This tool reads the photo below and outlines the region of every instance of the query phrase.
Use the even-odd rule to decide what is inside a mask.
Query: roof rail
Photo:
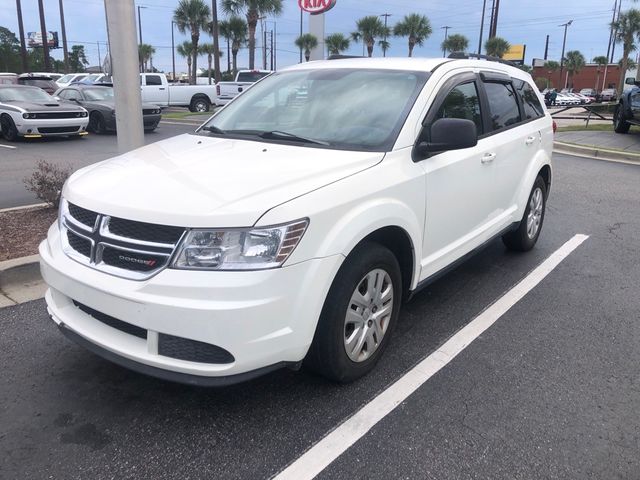
[[[365,58],[361,56],[351,55],[337,55],[333,54],[335,55],[331,55],[326,59],[331,60],[350,59],[361,58]]]
[[[453,59],[465,59],[474,58],[488,60],[516,67],[519,67],[515,63],[498,57],[491,56],[473,53],[457,52],[453,52],[449,54],[448,58]]]

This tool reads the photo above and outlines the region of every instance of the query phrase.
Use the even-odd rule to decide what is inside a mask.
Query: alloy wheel
[[[535,238],[540,228],[542,217],[544,200],[542,191],[540,188],[536,188],[532,194],[529,205],[529,212],[527,218],[527,236],[531,239]]]

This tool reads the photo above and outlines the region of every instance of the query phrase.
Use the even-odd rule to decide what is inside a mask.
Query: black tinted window
[[[469,82],[455,87],[447,96],[440,107],[434,120],[441,118],[452,118],[467,119],[473,121],[476,125],[478,134],[483,133],[482,119],[478,94],[475,82]]]
[[[237,82],[255,82],[259,80],[270,73],[271,72],[239,72],[238,75]]]
[[[527,82],[519,80],[514,80],[514,84],[519,95],[521,97],[524,109],[524,119],[535,119],[544,116],[544,110],[533,88]]]
[[[162,85],[162,81],[160,76],[154,75],[147,75],[146,78],[146,85]]]
[[[485,83],[485,87],[488,99],[492,126],[492,130],[497,130],[511,126],[520,122],[520,115],[518,105],[513,87],[509,84],[497,83]]]

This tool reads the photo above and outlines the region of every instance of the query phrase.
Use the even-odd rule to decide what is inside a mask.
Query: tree
[[[485,50],[487,55],[502,58],[504,55],[510,48],[509,42],[504,39],[500,37],[495,37],[488,39],[485,43]]]
[[[565,62],[565,66],[567,70],[567,78],[573,79],[574,74],[579,73],[580,70],[585,66],[586,62],[584,55],[580,52],[576,50],[573,50],[566,53]]]
[[[621,68],[621,75],[619,89],[621,93],[624,89],[624,83],[626,72],[628,68],[629,58],[630,53],[636,49],[634,41],[640,30],[640,12],[636,9],[631,9],[621,13],[617,21],[612,22],[611,26],[614,30],[616,43],[622,43],[623,49],[623,54]]]
[[[220,30],[225,38],[231,43],[232,63],[232,67],[234,74],[237,73],[237,56],[240,48],[247,43],[248,26],[245,20],[238,16],[232,16],[226,21],[221,23]]]
[[[188,71],[189,83],[193,83],[191,78],[192,70],[191,71],[192,60],[194,56],[195,50],[192,43],[188,41],[185,41],[177,46],[177,51],[179,55],[186,58],[188,67]],[[195,83],[195,76],[194,81]]]
[[[308,62],[310,58],[311,50],[317,47],[318,43],[317,37],[311,34],[307,33],[300,36],[295,40],[295,45],[299,48],[303,50],[305,55],[306,61]]]
[[[363,41],[367,48],[368,56],[372,57],[373,50],[375,43],[377,37],[387,37],[390,33],[390,29],[386,28],[378,16],[365,16],[357,21],[356,24],[357,29],[356,32],[352,33],[352,39],[356,42]]]
[[[208,83],[210,86],[212,82],[211,78],[213,57],[215,50],[213,43],[203,43],[198,48],[198,53],[203,55],[207,55],[208,65],[208,70],[207,75],[208,79]],[[222,56],[222,52],[218,52],[219,56]]]
[[[202,0],[180,0],[177,8],[175,9],[173,19],[179,31],[184,34],[188,31],[191,36],[191,42],[194,52],[198,52],[198,45],[201,30],[207,30],[210,19],[210,10],[207,4]],[[190,76],[191,81],[194,83],[197,75],[197,54],[194,54]]]
[[[143,44],[138,45],[138,53],[139,59],[140,71],[148,71],[148,63],[156,51],[154,47],[148,44]]]
[[[458,34],[451,34],[446,40],[441,43],[441,49],[445,52],[463,52],[468,49],[469,41],[464,35]]]
[[[256,30],[258,21],[261,16],[277,16],[281,14],[283,10],[283,4],[282,0],[223,0],[222,7],[224,12],[228,14],[235,15],[246,14],[248,29],[249,41],[249,69],[255,69],[255,63]]]
[[[4,27],[0,27],[0,70],[8,72],[21,72],[20,51],[20,46],[19,41],[13,32]]]
[[[344,35],[340,33],[332,34],[325,38],[325,44],[327,47],[329,55],[338,55],[342,52],[349,49],[350,44],[350,40]]]
[[[545,67],[547,70],[549,76],[547,78],[547,88],[550,88],[552,84],[551,79],[551,78],[554,73],[554,72],[558,71],[560,67],[560,63],[556,61],[552,60],[550,60],[545,62]]]
[[[595,88],[596,92],[598,89],[599,81],[600,77],[601,69],[604,66],[608,64],[608,58],[605,56],[597,56],[593,58],[593,63],[597,64],[597,78]]]
[[[425,15],[417,14],[404,15],[406,16],[397,24],[396,24],[393,30],[394,35],[400,37],[408,37],[408,56],[411,57],[415,46],[423,46],[424,42],[433,33],[429,19]]]
[[[227,53],[228,51],[227,60],[227,73],[231,71],[231,56],[230,52],[231,48],[231,34],[230,30],[229,21],[224,20],[219,23],[219,31],[221,36],[225,39],[227,46]]]
[[[85,70],[85,66],[89,64],[85,54],[84,47],[83,45],[74,45],[71,47],[71,51],[68,56],[69,60],[69,66],[72,72],[82,72]]]

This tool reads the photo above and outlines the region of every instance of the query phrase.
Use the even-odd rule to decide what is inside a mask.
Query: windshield
[[[307,144],[320,144],[330,148],[369,151],[386,151],[390,150],[416,98],[428,77],[428,72],[420,72],[372,69],[351,69],[338,68],[330,69],[294,71],[273,74],[250,88],[212,118],[201,129],[217,135],[257,137],[284,142],[300,141]]]
[[[99,76],[99,74],[93,74],[86,76],[84,79],[85,82],[92,82],[96,80]]]
[[[34,86],[42,88],[55,88],[54,82],[52,80],[36,79],[26,78],[24,78],[19,80],[19,82],[25,85]]]
[[[83,91],[86,99],[89,100],[103,101],[104,100],[114,100],[114,92],[112,87],[102,87],[98,88],[83,89]]]
[[[74,75],[64,75],[60,79],[56,80],[60,83],[67,83],[71,81],[73,79]]]
[[[262,78],[270,74],[272,72],[256,72],[253,71],[249,72],[238,72],[237,82],[256,82]]]
[[[8,87],[10,88],[0,88],[0,102],[22,101],[26,102],[43,103],[58,103],[55,99],[44,91],[35,87],[30,87],[14,88]]]

